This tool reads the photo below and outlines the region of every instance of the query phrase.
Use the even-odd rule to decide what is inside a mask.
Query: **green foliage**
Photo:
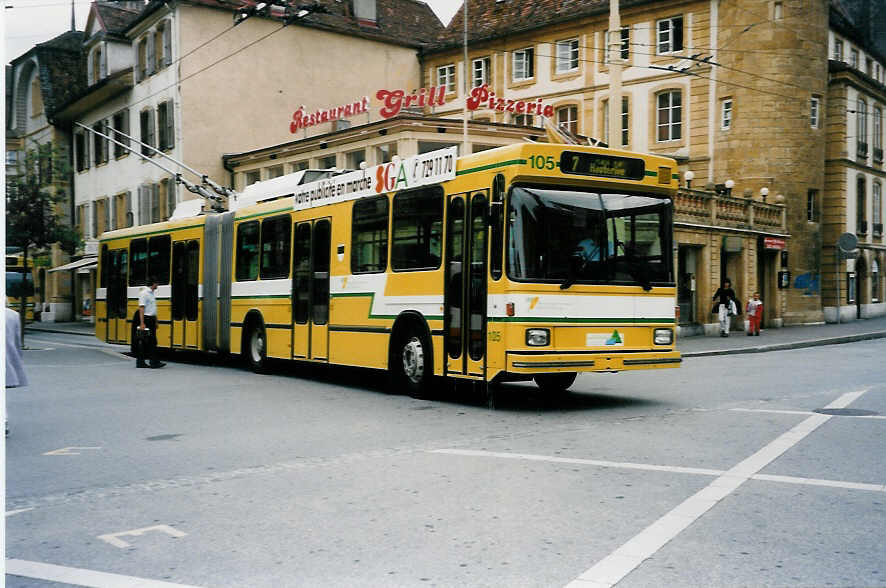
[[[6,183],[6,237],[8,245],[15,245],[27,250],[41,249],[58,241],[65,250],[72,251],[80,244],[80,238],[76,230],[66,224],[63,212],[66,185],[69,177],[67,159],[61,151],[50,144],[46,144],[35,150],[28,151],[17,175],[8,175]]]

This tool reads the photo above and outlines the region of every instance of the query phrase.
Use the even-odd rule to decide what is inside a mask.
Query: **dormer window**
[[[354,14],[359,24],[365,26],[377,26],[377,13],[376,0],[353,0],[354,10]]]
[[[90,85],[95,84],[107,77],[107,56],[103,44],[98,44],[91,50],[88,62],[88,76]]]

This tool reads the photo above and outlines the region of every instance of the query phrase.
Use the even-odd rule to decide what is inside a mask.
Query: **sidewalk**
[[[733,331],[728,338],[704,336],[678,338],[677,347],[684,358],[743,353],[754,353],[851,342],[869,339],[886,338],[886,316],[873,319],[860,320],[839,324],[827,324],[803,326],[790,326],[778,329],[764,329],[759,337],[749,337],[742,331]],[[82,335],[94,337],[95,324],[86,322],[46,323],[35,322],[26,325],[26,332],[47,332]]]

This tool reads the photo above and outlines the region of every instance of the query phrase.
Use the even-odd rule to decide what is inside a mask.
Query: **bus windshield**
[[[9,269],[6,272],[6,292],[9,297],[19,298],[23,295],[30,296],[34,295],[34,287],[32,275],[28,272]]]
[[[671,203],[669,199],[623,193],[583,192],[523,187],[515,187],[509,196],[507,273],[511,279],[519,281],[559,282],[564,290],[574,283],[603,283],[638,284],[648,291],[654,283],[672,283],[671,226]]]

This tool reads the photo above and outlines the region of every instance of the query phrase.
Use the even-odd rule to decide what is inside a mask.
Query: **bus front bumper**
[[[642,369],[674,368],[679,366],[682,360],[680,352],[673,351],[640,351],[627,353],[597,352],[573,353],[561,353],[553,352],[544,354],[520,352],[507,352],[506,371],[511,373],[526,374],[561,372],[611,372]]]

